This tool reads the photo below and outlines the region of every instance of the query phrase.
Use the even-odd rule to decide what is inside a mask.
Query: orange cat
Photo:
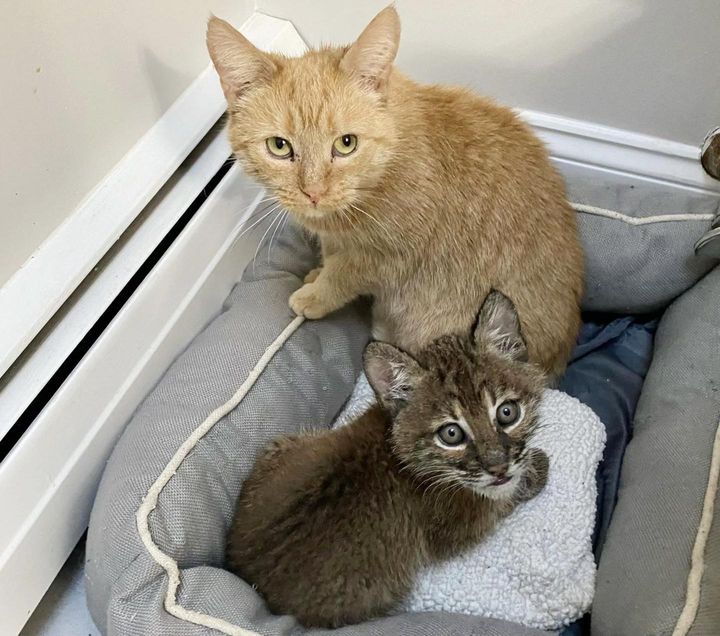
[[[208,24],[207,45],[228,102],[230,143],[241,164],[305,227],[320,236],[323,266],[307,274],[305,285],[290,297],[290,306],[298,314],[317,320],[361,295],[373,296],[375,335],[413,352],[442,334],[466,332],[482,299],[492,287],[502,290],[516,304],[531,359],[553,374],[563,371],[577,334],[583,273],[583,259],[573,211],[566,201],[562,180],[551,165],[544,147],[511,111],[459,88],[419,85],[393,68],[401,31],[396,9],[388,7],[376,16],[352,46],[311,51],[297,59],[261,52],[226,22],[213,17]]]

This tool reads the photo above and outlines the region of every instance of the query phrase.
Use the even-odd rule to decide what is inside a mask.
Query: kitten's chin
[[[472,488],[475,493],[494,500],[503,500],[510,499],[516,494],[518,486],[521,480],[521,475],[519,471],[510,476],[507,481],[500,483],[495,483],[491,482],[482,485],[474,484]]]

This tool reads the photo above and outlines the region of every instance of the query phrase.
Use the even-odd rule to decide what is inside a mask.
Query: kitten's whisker
[[[437,494],[438,499],[447,493],[452,493],[456,488],[459,485],[462,487],[462,484],[459,484],[458,483],[457,479],[447,478],[444,483],[444,487]]]
[[[419,486],[424,486],[429,483],[436,485],[444,482],[444,480],[449,476],[444,472],[438,472],[434,473],[425,473],[422,477],[418,482]]]

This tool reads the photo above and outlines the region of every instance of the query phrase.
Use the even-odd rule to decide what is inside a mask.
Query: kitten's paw
[[[265,450],[262,457],[264,461],[276,461],[279,457],[287,452],[295,449],[297,445],[298,435],[292,436],[284,436],[274,439]]]
[[[537,448],[532,448],[528,450],[527,467],[522,486],[519,490],[518,494],[520,501],[526,501],[533,498],[542,491],[547,482],[549,469],[549,460],[545,452]]]
[[[321,295],[319,286],[315,283],[310,283],[304,285],[290,296],[289,303],[290,308],[299,316],[303,316],[309,319],[318,319],[322,318],[335,309]]]
[[[323,268],[319,267],[313,269],[305,276],[304,281],[305,284],[313,283],[317,279],[321,272]]]

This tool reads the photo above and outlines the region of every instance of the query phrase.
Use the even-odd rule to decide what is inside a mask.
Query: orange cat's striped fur
[[[501,290],[517,305],[531,359],[553,374],[563,370],[577,334],[583,273],[583,259],[572,210],[566,201],[562,181],[551,165],[542,144],[512,112],[461,88],[420,85],[402,75],[392,65],[398,48],[400,28],[396,10],[390,6],[377,15],[352,46],[311,51],[297,59],[261,52],[224,21],[212,17],[208,29],[208,47],[228,102],[230,143],[246,170],[257,178],[301,224],[318,235],[322,246],[322,267],[309,273],[304,286],[289,299],[292,309],[309,318],[321,318],[362,294],[374,297],[375,335],[413,352],[442,334],[466,332],[475,310],[492,286]]]

